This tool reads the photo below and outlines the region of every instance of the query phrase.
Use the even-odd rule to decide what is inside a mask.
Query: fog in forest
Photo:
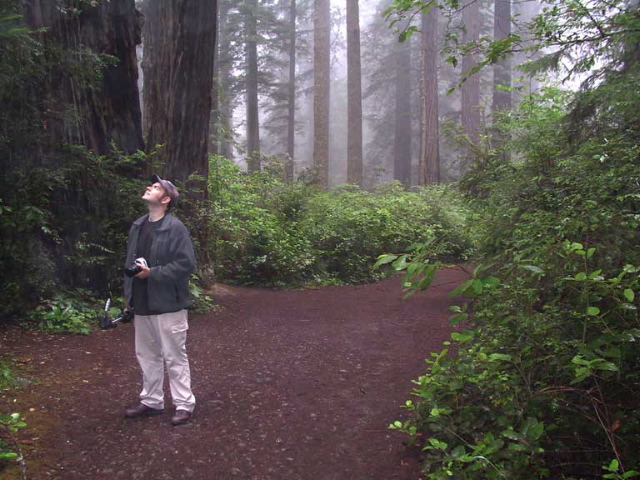
[[[244,169],[250,169],[247,160],[257,144],[260,168],[271,163],[285,163],[288,156],[287,122],[294,122],[293,157],[294,178],[307,178],[314,166],[314,1],[269,0],[236,2],[223,0],[218,3],[213,102],[209,150],[231,158]],[[420,15],[411,15],[410,24],[405,20],[392,24],[393,16],[385,18],[384,12],[390,5],[390,0],[372,1],[359,2],[362,115],[362,186],[370,188],[380,183],[397,179],[408,185],[424,184],[419,175],[420,154],[422,77],[424,70],[422,52],[424,48]],[[469,161],[469,152],[450,138],[457,132],[486,131],[491,126],[496,78],[494,72],[499,65],[485,67],[468,82],[478,92],[465,102],[473,126],[464,127],[462,102],[464,87],[460,87],[461,74],[474,63],[460,61],[454,67],[447,58],[455,47],[483,36],[495,36],[494,2],[485,0],[464,5],[457,11],[439,10],[437,22],[437,153],[441,181],[458,179]],[[329,186],[347,183],[348,131],[348,77],[346,1],[330,0],[329,158],[328,163]],[[508,104],[514,106],[527,94],[539,89],[539,81],[518,69],[529,58],[521,52],[508,59],[508,80],[512,83]],[[526,40],[528,24],[541,7],[537,0],[511,4],[510,29]],[[144,53],[145,36],[138,48],[141,106],[144,102]],[[249,38],[255,38],[256,74],[250,71]],[[293,88],[289,76],[292,59],[291,35],[295,37],[295,77]],[[257,118],[252,120],[250,92],[251,87],[257,90]],[[400,33],[410,25],[416,26],[416,32],[404,42],[399,41]],[[463,27],[465,11],[470,15],[476,31]],[[287,87],[295,89],[294,110],[287,112],[292,97],[287,95]],[[257,125],[248,136],[247,126],[250,121]],[[145,12],[145,1],[137,1],[138,9]],[[291,7],[295,7],[295,23],[291,23]],[[255,29],[255,37],[251,37],[250,27]]]

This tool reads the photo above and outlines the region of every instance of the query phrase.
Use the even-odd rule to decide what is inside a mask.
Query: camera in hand
[[[148,266],[146,260],[141,257],[136,259],[132,265],[128,268],[126,268],[124,273],[128,277],[132,277],[139,273],[142,269],[143,266],[146,267]]]

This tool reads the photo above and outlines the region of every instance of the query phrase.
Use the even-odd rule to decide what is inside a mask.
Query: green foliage
[[[434,187],[416,192],[407,192],[398,184],[386,185],[371,193],[350,185],[345,185],[324,193],[302,182],[285,183],[277,176],[267,172],[251,175],[242,174],[238,168],[225,159],[212,156],[210,187],[213,201],[214,257],[219,278],[248,284],[293,285],[302,283],[363,282],[378,279],[384,274],[380,271],[371,269],[371,263],[384,251],[401,251],[417,241],[428,242],[439,238],[440,248],[437,257],[446,260],[466,259],[474,247],[464,204],[452,188]]]
[[[15,169],[0,181],[3,193],[0,203],[0,234],[3,240],[0,250],[0,268],[4,272],[0,292],[0,314],[11,315],[34,307],[44,298],[52,298],[61,285],[91,289],[99,292],[120,291],[122,279],[121,271],[128,228],[132,220],[143,213],[144,206],[136,193],[143,191],[144,182],[139,172],[145,161],[144,154],[125,156],[116,153],[106,156],[98,156],[78,147],[67,147],[58,160],[56,168],[41,167]]]
[[[67,333],[88,334],[91,330],[89,322],[95,320],[96,316],[95,310],[87,309],[68,298],[63,295],[58,294],[51,300],[45,300],[33,310],[27,313],[27,317],[32,321],[37,322],[38,327],[44,331],[60,333]]]
[[[14,435],[20,429],[25,427],[26,423],[20,419],[20,413],[13,413],[11,414],[0,414],[0,463],[8,460],[17,461],[21,460],[18,447]]]
[[[573,96],[553,89],[528,99],[503,126],[513,138],[509,146],[518,162],[506,163],[491,155],[471,170],[461,185],[483,220],[480,232],[483,263],[452,293],[463,296],[466,303],[452,307],[452,321],[465,328],[455,332],[443,351],[432,355],[427,372],[416,381],[415,398],[406,404],[411,418],[393,423],[391,427],[407,433],[424,451],[427,478],[491,479],[496,478],[635,478],[640,462],[640,416],[634,399],[640,394],[640,367],[638,297],[640,286],[640,247],[638,243],[640,176],[637,118],[639,99],[629,94],[630,85],[640,84],[637,68],[630,68],[592,89]],[[437,265],[432,259],[409,252],[398,267],[407,273],[404,286],[414,291]],[[382,257],[380,261],[398,262],[403,256]]]

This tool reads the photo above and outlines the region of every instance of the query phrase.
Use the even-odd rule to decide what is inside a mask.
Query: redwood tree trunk
[[[461,114],[461,119],[464,132],[472,142],[476,143],[479,139],[479,133],[481,121],[480,102],[480,79],[479,74],[474,74],[468,78],[462,87]],[[478,42],[480,31],[480,4],[479,0],[472,0],[462,9],[462,21],[464,26],[463,43]],[[464,75],[471,69],[476,66],[478,61],[477,54],[471,53],[462,59],[462,71]]]
[[[395,125],[394,148],[394,179],[400,181],[406,186],[410,186],[412,153],[411,144],[411,51],[409,40],[396,44],[395,59]]]
[[[494,68],[493,109],[494,113],[511,109],[511,92],[508,90],[511,86],[511,62],[508,56],[496,64]],[[510,35],[511,31],[511,0],[495,0],[494,23],[494,40],[500,40]]]
[[[246,98],[247,150],[247,163],[249,173],[260,171],[260,146],[259,123],[258,92],[258,67],[257,44],[257,31],[256,18],[257,0],[245,0],[245,45],[246,67]]]
[[[296,89],[295,85],[296,63],[296,19],[297,15],[296,0],[291,0],[289,10],[289,22],[290,26],[289,37],[289,68],[288,91],[288,108],[287,131],[287,153],[288,157],[285,170],[286,178],[291,182],[294,178],[295,121],[296,103]]]
[[[233,155],[230,96],[231,71],[232,61],[230,57],[230,39],[228,22],[229,10],[229,1],[222,1],[219,3],[220,9],[220,22],[218,26],[220,33],[219,38],[218,61],[218,72],[219,80],[218,99],[219,111],[217,117],[217,139],[219,142],[219,154],[224,157],[231,159]]]
[[[362,186],[363,174],[362,105],[361,72],[360,39],[359,12],[358,0],[347,0],[347,56],[348,78],[348,145],[347,182]]]
[[[328,188],[329,125],[330,85],[330,0],[314,0],[314,143],[313,160],[316,171],[318,185],[322,188]]]
[[[437,36],[438,8],[432,7],[422,14],[422,32],[421,36],[422,44],[421,107],[421,133],[419,171],[419,184],[423,186],[440,182],[438,103],[438,78],[437,69],[438,51]]]
[[[129,153],[144,148],[137,82],[138,77],[136,51],[136,45],[140,43],[140,19],[133,0],[113,0],[109,2],[98,2],[95,7],[85,5],[79,14],[57,8],[55,0],[26,0],[23,4],[25,22],[33,29],[42,28],[49,29],[40,36],[47,47],[50,39],[60,44],[63,48],[72,49],[82,46],[98,54],[107,54],[117,58],[117,62],[104,69],[99,88],[86,88],[67,78],[52,79],[47,100],[49,107],[45,117],[52,140],[84,145],[88,148],[102,154],[110,151],[112,143],[119,149]],[[64,114],[69,111],[66,105],[73,105],[73,115]]]
[[[198,174],[207,177],[208,165],[207,154],[215,41],[216,37],[216,0],[155,0],[147,3],[144,34],[145,49],[144,64],[145,94],[144,98],[147,128],[147,146],[151,149],[158,145],[163,145],[158,154],[163,169],[162,174],[173,180],[184,180],[191,174]]]

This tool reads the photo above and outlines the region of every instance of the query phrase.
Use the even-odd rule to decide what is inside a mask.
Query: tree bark
[[[296,68],[296,19],[297,15],[296,0],[290,0],[289,13],[289,52],[288,50],[289,62],[288,95],[287,141],[287,152],[288,158],[286,162],[285,172],[287,180],[293,181],[294,177],[294,173],[295,124],[296,100],[296,84],[295,80]]]
[[[258,98],[258,66],[257,43],[257,27],[256,20],[257,0],[245,0],[245,45],[246,67],[246,114],[247,134],[247,164],[249,173],[257,172],[261,170],[260,153],[259,117]]]
[[[480,101],[480,78],[479,74],[474,74],[468,78],[462,86],[461,98],[461,119],[464,133],[468,136],[471,142],[477,143],[479,139],[479,134],[481,122]],[[464,28],[463,43],[476,42],[479,40],[480,28],[480,0],[471,0],[462,8],[462,21]],[[478,58],[476,53],[471,53],[463,57],[461,67],[464,75],[478,64]]]
[[[362,186],[363,178],[362,106],[361,68],[359,10],[358,0],[347,0],[347,57],[348,79],[348,137],[347,182]]]
[[[314,0],[314,140],[313,161],[316,172],[316,181],[321,188],[328,189],[329,141],[330,69],[330,0]]]
[[[146,3],[144,37],[145,44],[144,65],[145,95],[144,99],[147,122],[147,146],[151,149],[160,144],[164,146],[158,152],[163,175],[172,180],[184,181],[190,174],[197,174],[207,178],[208,170],[207,154],[215,41],[216,37],[216,0],[157,0]]]
[[[80,11],[60,9],[54,0],[26,0],[23,5],[25,23],[33,29],[44,28],[49,29],[40,35],[46,49],[50,39],[67,49],[76,49],[82,46],[98,54],[107,54],[118,58],[116,63],[105,68],[97,88],[87,88],[70,78],[54,78],[47,93],[49,107],[44,118],[53,141],[80,144],[101,154],[109,152],[112,145],[125,152],[130,153],[144,148],[137,82],[138,77],[136,47],[140,42],[140,19],[133,0],[114,0],[110,2],[100,2],[94,7],[87,5]],[[69,105],[73,105],[73,115],[65,115]]]
[[[438,44],[437,30],[438,26],[438,8],[430,7],[427,11],[422,13],[422,28],[421,41],[422,52],[421,99],[421,131],[419,169],[419,185],[425,185],[439,183],[440,179],[438,102],[438,76],[437,72]]]
[[[410,186],[411,176],[411,162],[412,158],[411,139],[411,73],[411,50],[410,41],[408,40],[402,43],[397,41],[395,48],[395,119],[394,152],[394,179],[399,181],[406,186]]]
[[[496,64],[494,68],[493,108],[494,113],[511,110],[511,94],[510,90],[511,84],[511,62],[508,56]],[[510,35],[511,31],[511,0],[495,0],[494,21],[494,40],[500,40]]]
[[[217,116],[217,139],[219,142],[219,154],[224,157],[229,159],[233,158],[232,132],[231,121],[231,94],[230,89],[232,60],[230,57],[230,35],[228,22],[229,16],[230,0],[219,1],[220,16],[219,16],[220,22],[218,26],[219,32],[218,65],[219,79],[218,98],[219,112]]]

